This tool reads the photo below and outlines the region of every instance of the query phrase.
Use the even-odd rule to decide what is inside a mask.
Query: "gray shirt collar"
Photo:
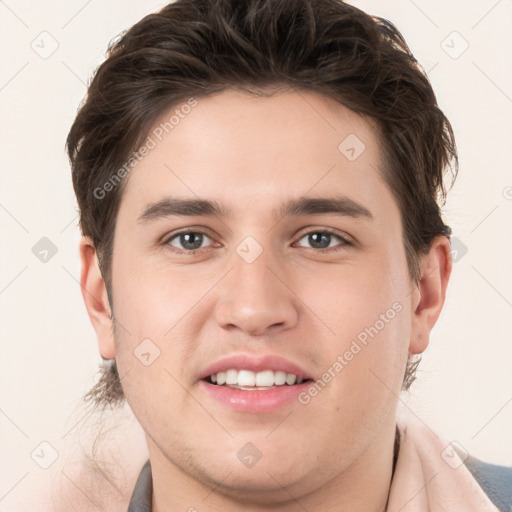
[[[148,460],[143,467],[136,483],[129,505],[128,512],[151,512],[152,506],[152,478],[150,461]]]

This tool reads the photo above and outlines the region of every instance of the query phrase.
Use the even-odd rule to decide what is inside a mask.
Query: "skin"
[[[115,336],[109,316],[111,310],[91,241],[84,237],[81,243],[83,297],[104,358],[116,358],[127,400],[145,431],[152,467],[154,487],[153,511],[189,510],[236,511],[284,510],[381,512],[385,507],[391,479],[396,407],[408,355],[420,353],[428,346],[430,332],[442,309],[451,268],[449,238],[442,236],[433,241],[430,252],[421,258],[422,277],[418,283],[411,282],[404,251],[400,211],[383,177],[379,135],[372,123],[319,93],[287,91],[265,98],[231,90],[199,100],[197,106],[138,164],[129,177],[118,214],[113,253],[113,301]],[[210,363],[231,353],[278,354],[298,363],[317,379],[346,351],[359,333],[379,319],[396,302],[402,309],[307,406],[294,401],[279,411],[260,414],[234,412],[209,397],[199,386],[198,375]],[[145,223],[136,221],[147,206],[167,196],[213,200],[231,211],[229,216],[172,216]],[[344,216],[331,213],[281,217],[277,212],[284,203],[302,196],[320,198],[345,196],[368,208],[373,218]],[[170,237],[183,228],[207,234],[196,254],[186,254],[179,237]],[[134,349],[147,337],[159,348],[160,356],[147,367],[134,356]],[[337,147],[351,133],[365,143],[365,151],[354,161],[349,161]],[[249,265],[235,250],[247,236],[252,236],[264,251]],[[249,441],[263,454],[251,469],[242,464],[235,454]],[[316,247],[306,235],[327,229],[351,242],[349,246],[333,235],[325,248]]]

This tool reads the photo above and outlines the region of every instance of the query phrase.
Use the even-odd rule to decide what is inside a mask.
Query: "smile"
[[[290,386],[303,383],[303,379],[292,373],[287,373],[283,371],[266,370],[258,372],[247,370],[228,369],[230,370],[215,373],[207,377],[207,381],[218,386],[224,386],[236,389],[250,390],[265,389],[273,389],[280,386]]]

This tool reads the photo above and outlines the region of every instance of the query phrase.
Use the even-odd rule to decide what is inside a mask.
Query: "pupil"
[[[316,248],[326,248],[328,247],[330,243],[330,239],[331,235],[330,234],[322,233],[313,233],[309,235],[309,241],[312,246]]]
[[[187,233],[180,235],[180,241],[183,247],[187,249],[196,249],[200,247],[202,243],[202,235],[198,233]]]

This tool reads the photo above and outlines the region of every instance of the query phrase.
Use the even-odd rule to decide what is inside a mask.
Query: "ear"
[[[79,248],[81,261],[81,279],[80,281],[83,299],[91,322],[95,330],[98,340],[98,344],[101,356],[105,359],[115,359],[115,348],[113,328],[113,324],[111,318],[111,308],[109,302],[105,283],[100,271],[96,251],[90,237],[82,237]]]
[[[435,238],[432,243],[428,253],[420,257],[420,279],[412,294],[412,324],[409,354],[421,354],[428,346],[430,334],[441,312],[444,302],[447,287],[452,268],[451,247],[449,236],[442,235]]]

